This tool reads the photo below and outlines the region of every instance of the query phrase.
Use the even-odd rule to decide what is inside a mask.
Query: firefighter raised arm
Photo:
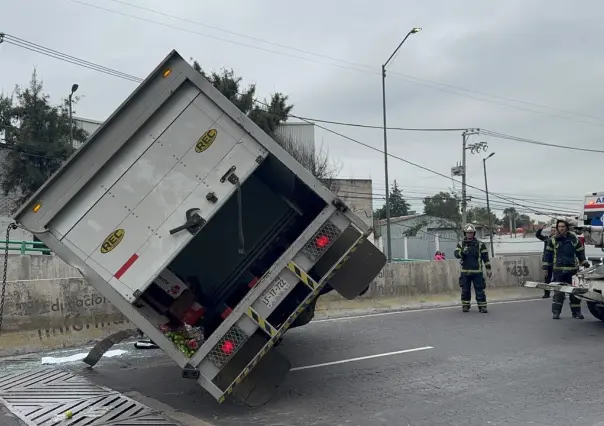
[[[550,267],[552,271],[552,282],[557,283],[572,284],[572,277],[577,273],[578,267],[576,259],[580,265],[589,267],[589,263],[586,259],[585,254],[585,249],[575,234],[569,231],[572,223],[569,219],[558,219],[556,223],[557,233],[554,237],[548,240],[543,259],[543,270],[547,271]],[[565,298],[565,292],[554,291],[552,306],[553,319],[559,319]],[[578,319],[585,319],[581,312],[581,305],[580,300],[573,294],[569,294],[569,301],[572,317]]]

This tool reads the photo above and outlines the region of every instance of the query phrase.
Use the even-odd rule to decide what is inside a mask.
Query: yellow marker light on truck
[[[163,75],[164,78],[167,78],[172,72],[172,70],[168,68],[169,69],[164,70],[162,75]]]
[[[38,204],[35,204],[32,210],[35,214],[36,213],[41,209],[42,205],[41,203],[36,203]]]

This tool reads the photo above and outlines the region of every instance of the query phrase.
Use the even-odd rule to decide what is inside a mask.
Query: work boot
[[[488,311],[486,307],[479,307],[479,312],[482,313],[488,313]]]
[[[584,316],[580,313],[572,313],[572,318],[577,319],[582,319],[580,320],[584,319]]]
[[[553,312],[553,319],[558,320],[556,319],[560,319],[560,312]]]
[[[548,290],[544,291],[544,293],[542,297],[543,299],[547,299],[550,298],[550,291],[546,291]]]
[[[465,312],[469,312],[470,308],[470,306],[468,305],[464,305],[462,306],[462,310],[465,314]]]

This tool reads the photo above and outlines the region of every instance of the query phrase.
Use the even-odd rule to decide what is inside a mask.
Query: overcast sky
[[[228,0],[214,1],[172,0],[0,0],[0,31],[129,74],[144,77],[174,48],[185,58],[194,57],[207,69],[232,68],[249,83],[256,82],[262,98],[277,90],[289,94],[298,115],[329,120],[378,125],[382,123],[380,67],[412,26],[422,27],[424,31],[410,37],[388,69],[387,87],[388,125],[393,127],[480,128],[543,142],[604,150],[604,98],[603,93],[604,59],[600,43],[604,38],[604,1],[583,0],[580,7],[563,0],[457,1],[445,0],[317,1],[293,2]],[[468,184],[484,189],[481,157],[495,151],[496,155],[488,161],[490,191],[526,200],[518,204],[552,210],[578,211],[584,192],[603,190],[602,167],[604,155],[539,146],[482,136],[471,136],[470,143],[488,141],[488,153],[468,156]],[[26,84],[35,65],[51,100],[56,103],[68,95],[72,83],[79,83],[77,115],[103,121],[135,87],[134,83],[59,61],[6,43],[0,46],[0,89],[9,93],[16,84]],[[446,175],[461,157],[461,132],[403,132],[389,131],[389,152]],[[342,166],[341,177],[373,178],[376,207],[384,193],[383,155],[318,128],[317,139]],[[421,209],[420,197],[453,187],[452,181],[391,158],[390,180],[396,179],[416,208]],[[382,150],[382,130],[324,125],[329,128]],[[126,3],[177,16],[180,20],[132,7]],[[484,205],[484,194],[470,188],[478,206]],[[494,206],[503,208],[509,202],[493,197]],[[81,4],[84,2],[116,12],[110,12]]]

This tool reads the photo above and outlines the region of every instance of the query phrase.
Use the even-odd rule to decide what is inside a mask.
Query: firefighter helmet
[[[463,229],[463,232],[466,233],[475,233],[476,231],[475,227],[471,224],[466,224]]]

